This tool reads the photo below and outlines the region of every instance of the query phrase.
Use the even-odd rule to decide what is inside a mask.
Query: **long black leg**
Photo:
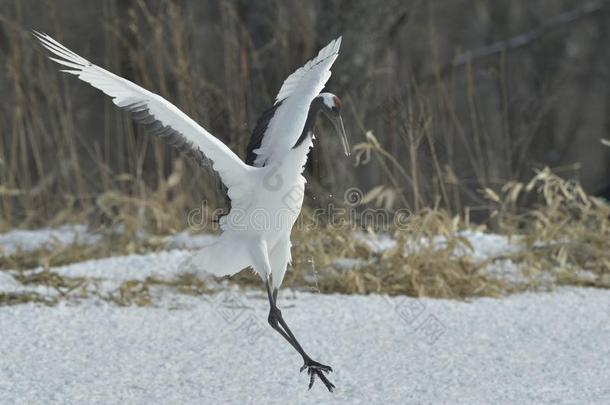
[[[278,294],[272,294],[268,281],[266,284],[270,306],[270,311],[268,321],[271,326],[275,330],[289,342],[302,356],[306,355],[298,344],[278,325],[278,317],[282,316],[277,314],[280,312],[275,303],[275,299]]]
[[[320,378],[330,392],[336,387],[326,377],[323,373],[332,372],[332,368],[312,360],[304,350],[284,320],[280,311],[276,304],[278,291],[276,288],[271,292],[270,280],[266,280],[266,285],[270,306],[270,311],[268,321],[271,326],[275,330],[287,340],[303,358],[305,364],[301,367],[301,371],[307,369],[310,376],[309,390],[313,385],[315,374]]]

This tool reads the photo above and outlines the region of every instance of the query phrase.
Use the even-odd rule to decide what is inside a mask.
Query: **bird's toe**
[[[301,368],[300,370],[301,372],[307,368],[311,368],[323,371],[327,373],[331,372],[333,371],[332,367],[328,366],[312,360],[306,360],[304,364]]]
[[[325,374],[333,371],[331,367],[317,362],[312,360],[307,359],[303,365],[300,370],[301,372],[306,369],[309,376],[310,376],[309,385],[309,389],[311,389],[315,380],[315,376],[319,377],[329,391],[331,392],[335,389],[335,385],[329,381]]]

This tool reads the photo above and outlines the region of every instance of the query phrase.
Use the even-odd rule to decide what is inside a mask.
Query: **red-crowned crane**
[[[74,75],[110,96],[114,104],[133,113],[133,118],[146,126],[155,135],[194,158],[203,166],[209,166],[217,172],[226,188],[231,204],[230,212],[219,220],[223,232],[215,243],[197,252],[190,262],[205,273],[217,276],[232,275],[249,266],[259,275],[265,285],[270,305],[268,320],[271,326],[299,352],[304,362],[301,371],[308,369],[310,389],[316,375],[331,392],[335,387],[325,375],[332,371],[331,367],[315,361],[306,353],[286,323],[277,305],[277,295],[288,265],[291,261],[291,231],[302,207],[305,183],[302,173],[312,144],[314,123],[319,112],[325,113],[334,123],[340,135],[345,154],[349,156],[349,148],[341,116],[341,102],[337,96],[322,91],[331,74],[330,69],[339,52],[341,37],[332,41],[318,53],[316,57],[297,70],[284,81],[272,107],[262,114],[251,137],[245,163],[223,143],[165,99],[80,57],[46,34],[34,32],[45,48],[55,55],[49,58],[65,67],[62,71]]]

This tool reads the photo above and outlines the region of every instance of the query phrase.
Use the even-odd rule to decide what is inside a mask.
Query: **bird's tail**
[[[200,275],[207,275],[222,276],[235,274],[250,265],[252,261],[245,241],[237,235],[225,231],[216,242],[199,250],[192,256],[188,259],[188,270]]]

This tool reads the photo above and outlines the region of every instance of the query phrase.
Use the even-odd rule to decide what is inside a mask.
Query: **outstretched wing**
[[[341,36],[331,42],[319,52],[317,56],[298,69],[285,80],[276,98],[274,105],[261,116],[252,135],[248,149],[247,163],[260,167],[270,164],[284,156],[296,143],[304,127],[312,100],[320,93],[331,74],[330,69],[337,57],[341,43]]]
[[[63,46],[48,35],[34,31],[34,35],[41,41],[42,45],[56,56],[49,58],[66,68],[60,71],[75,75],[111,97],[114,104],[133,113],[134,119],[148,125],[152,132],[173,146],[193,157],[203,165],[210,162],[213,169],[219,174],[222,181],[227,187],[227,193],[235,207],[237,201],[249,192],[250,182],[249,175],[254,169],[246,164],[222,142],[207,131],[171,103],[160,96],[148,91],[132,82],[95,65]]]

